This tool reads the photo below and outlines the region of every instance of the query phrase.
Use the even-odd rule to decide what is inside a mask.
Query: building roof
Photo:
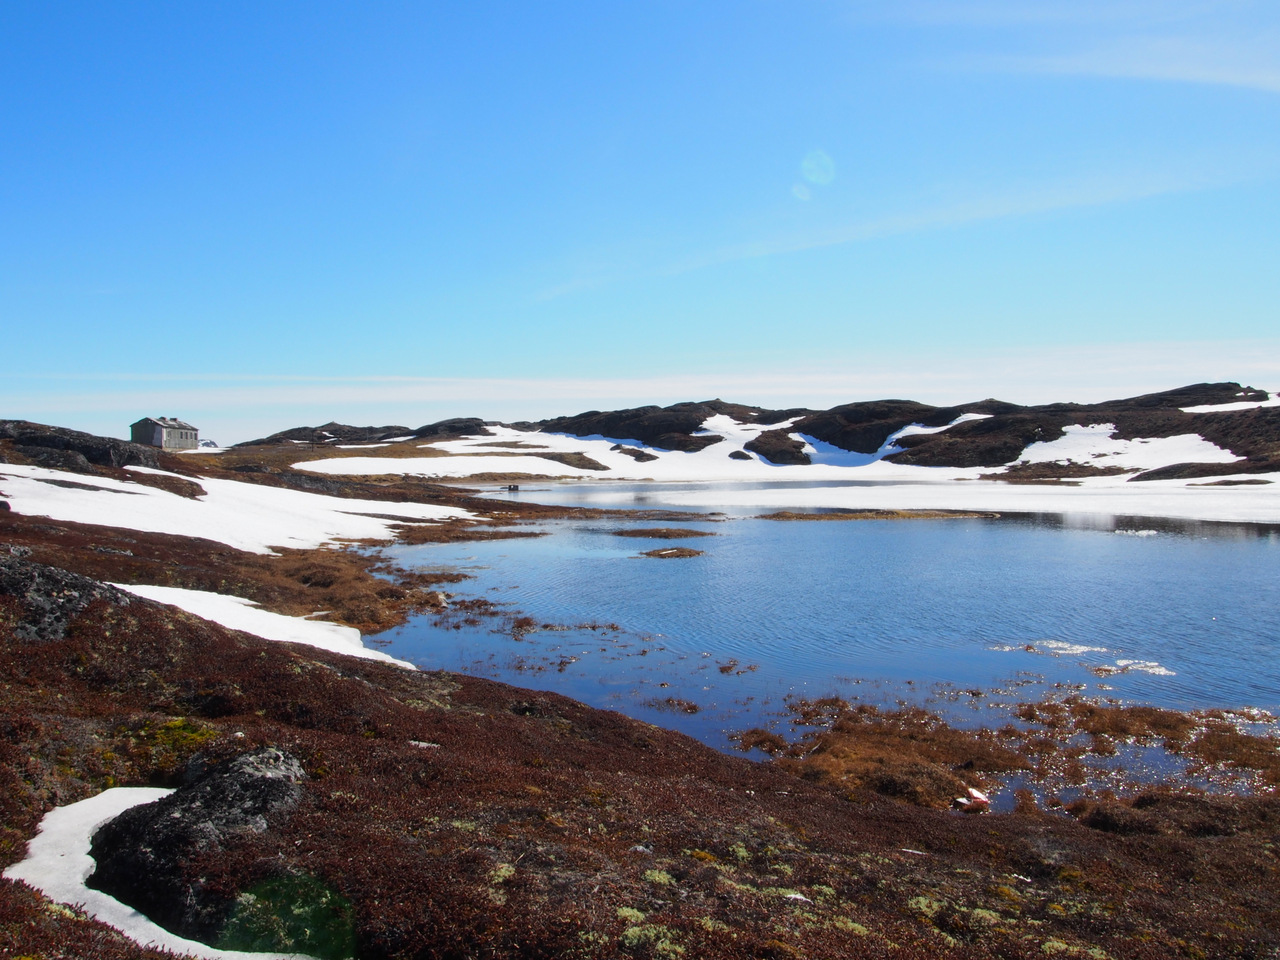
[[[196,427],[184,421],[179,420],[175,418],[159,417],[145,417],[130,426],[136,426],[143,423],[154,423],[166,428],[177,429],[182,429],[196,431]]]

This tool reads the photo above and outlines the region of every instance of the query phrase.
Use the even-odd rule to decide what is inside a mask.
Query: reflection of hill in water
[[[681,524],[717,533],[697,543],[705,555],[658,565],[634,559],[639,551],[664,545],[615,537],[618,522],[557,522],[550,536],[533,540],[392,549],[400,561],[436,567],[458,565],[475,577],[464,589],[503,603],[543,624],[616,623],[621,632],[534,630],[517,643],[488,625],[472,630],[435,629],[428,616],[385,636],[398,657],[550,688],[680,728],[718,744],[727,730],[769,720],[787,694],[921,702],[948,688],[994,690],[1062,684],[1085,692],[1172,707],[1280,707],[1280,673],[1273,644],[1280,635],[1280,555],[1276,530],[1238,525],[1052,516],[972,520],[781,523],[743,517]],[[688,700],[702,708],[694,715],[651,717],[643,704],[655,697]],[[953,708],[966,717],[994,702],[988,697]],[[716,666],[733,660],[755,669],[722,673]]]

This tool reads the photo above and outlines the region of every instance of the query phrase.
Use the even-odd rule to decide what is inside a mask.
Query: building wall
[[[145,420],[131,425],[131,442],[146,444],[168,450],[177,450],[194,449],[198,447],[198,430],[172,427],[167,427],[154,421]]]
[[[132,442],[156,446],[162,446],[162,429],[157,423],[146,421],[141,421],[131,425],[131,438]]]
[[[161,430],[163,435],[161,445],[165,449],[173,450],[194,449],[198,446],[198,431],[166,427]]]

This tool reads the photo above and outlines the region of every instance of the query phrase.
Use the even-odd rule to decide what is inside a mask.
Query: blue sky
[[[10,3],[0,7],[0,413],[120,436],[138,415],[183,415],[224,443],[323,420],[417,425],[456,414],[511,419],[714,396],[761,404],[822,406],[889,395],[949,403],[993,395],[1020,402],[1100,399],[1209,379],[1236,379],[1280,390],[1280,12],[1272,0],[911,0],[549,3]]]

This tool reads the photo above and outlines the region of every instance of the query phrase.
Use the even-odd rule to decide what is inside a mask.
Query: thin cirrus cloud
[[[1042,25],[1071,26],[1148,25],[1192,20],[1212,16],[1248,15],[1265,7],[1256,0],[893,0],[885,3],[872,3],[858,8],[859,14],[876,18],[910,22],[922,26],[965,26],[1001,28]]]
[[[1132,177],[1090,177],[1032,186],[1017,190],[984,194],[933,207],[855,222],[840,228],[726,246],[672,266],[663,272],[673,275],[733,262],[868,241],[891,236],[957,227],[973,223],[1046,214],[1065,210],[1139,201],[1157,196],[1206,188],[1215,185],[1200,178],[1171,174],[1157,175],[1146,173]]]
[[[1280,13],[1274,3],[1255,0],[1157,0],[1046,2],[1041,3],[992,0],[980,2],[918,0],[901,4],[889,16],[919,28],[966,27],[1000,46],[1023,46],[1023,50],[964,54],[955,62],[962,67],[1015,72],[1104,77],[1234,86],[1280,93]]]
[[[971,65],[1013,72],[1122,78],[1234,86],[1280,94],[1280,34],[1248,40],[1213,39],[1204,40],[1173,36],[1155,37],[1135,37],[1112,40],[1073,52],[1028,56],[997,56],[973,61]]]
[[[1135,202],[1158,196],[1211,188],[1248,175],[1244,172],[1215,182],[1199,176],[1145,171],[1139,175],[1099,175],[1027,186],[1020,189],[982,193],[934,206],[851,222],[840,227],[763,238],[709,249],[662,265],[650,260],[648,267],[635,262],[628,267],[602,268],[540,291],[534,299],[544,301],[643,277],[679,275],[736,262],[876,240],[893,236],[954,228],[977,223],[1047,214],[1074,209]]]

